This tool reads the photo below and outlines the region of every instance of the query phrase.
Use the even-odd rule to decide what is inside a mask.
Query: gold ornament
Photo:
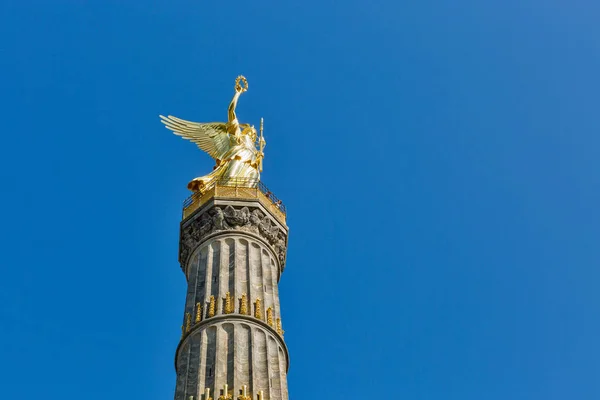
[[[210,296],[210,301],[209,306],[208,317],[214,317],[215,315],[215,298],[214,296]]]
[[[196,314],[195,323],[197,323],[201,322],[201,315],[202,317],[201,308],[201,304],[198,302],[196,305]]]
[[[247,395],[247,385],[243,385],[241,390],[241,394],[238,396],[237,400],[252,400],[251,396]]]
[[[232,400],[232,396],[229,392],[228,394],[228,385],[226,384],[224,385],[223,394],[217,399],[220,400]]]
[[[248,312],[247,307],[247,303],[246,294],[242,294],[240,301],[240,311],[239,309],[240,314],[246,315]]]
[[[254,314],[255,318],[261,319],[261,321],[263,317],[262,315],[261,304],[261,300],[260,298],[255,301],[255,312]]]
[[[273,326],[273,311],[271,307],[270,307],[266,310],[267,318],[267,324],[271,326]]]
[[[230,293],[231,292],[227,292],[226,294],[225,301],[225,310],[224,310],[226,314],[230,314],[234,312],[234,307]]]

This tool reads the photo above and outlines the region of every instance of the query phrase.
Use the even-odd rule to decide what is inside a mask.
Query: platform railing
[[[212,197],[257,198],[269,208],[285,222],[286,212],[285,206],[267,187],[264,183],[257,179],[237,178],[224,178],[213,182],[210,186],[203,188],[203,192],[197,192],[186,199],[183,203],[183,213],[182,218],[185,219]]]

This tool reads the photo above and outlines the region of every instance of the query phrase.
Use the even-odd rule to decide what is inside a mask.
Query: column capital
[[[285,265],[288,235],[288,228],[260,204],[252,200],[241,200],[231,201],[212,199],[196,212],[181,223],[180,230],[180,243],[179,260],[184,274],[189,258],[199,245],[209,238],[224,233],[244,233],[261,238],[275,254],[279,262],[281,274]]]

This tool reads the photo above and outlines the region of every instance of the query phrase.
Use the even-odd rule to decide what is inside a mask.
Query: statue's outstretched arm
[[[242,92],[237,90],[229,106],[228,111],[228,122],[231,123],[237,123],[237,119],[235,111],[239,97],[240,96]]]
[[[248,90],[248,84],[246,78],[240,75],[236,78],[235,85],[235,93],[233,98],[229,106],[228,111],[228,121],[230,125],[235,125],[236,133],[239,126],[239,122],[237,121],[237,117],[235,113],[235,109],[239,98],[242,93]]]

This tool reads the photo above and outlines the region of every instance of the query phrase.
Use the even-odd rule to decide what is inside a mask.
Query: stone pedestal
[[[206,388],[210,389],[210,397],[216,400],[223,394],[224,385],[228,385],[229,392],[236,400],[242,386],[247,384],[249,399],[257,399],[258,392],[263,391],[263,400],[288,400],[286,376],[289,364],[288,351],[283,338],[278,290],[278,283],[285,264],[288,229],[285,223],[285,215],[271,197],[257,189],[217,187],[210,193],[195,198],[188,202],[181,225],[180,250],[180,262],[188,283],[181,339],[176,354],[176,366],[177,378],[175,400],[204,400]]]

